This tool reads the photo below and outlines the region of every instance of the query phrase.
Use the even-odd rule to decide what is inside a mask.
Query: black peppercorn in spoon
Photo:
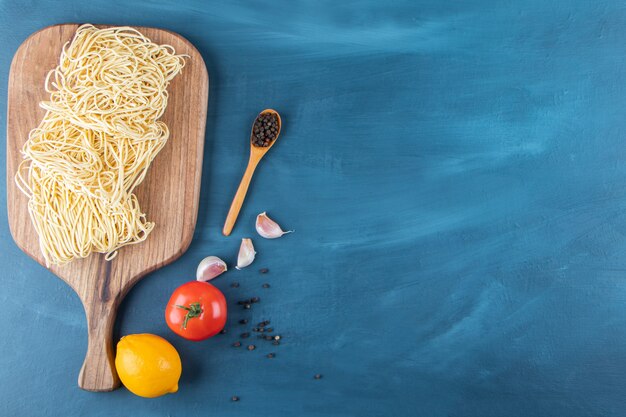
[[[279,113],[272,109],[265,109],[256,118],[251,131],[250,142],[250,156],[249,161],[228,213],[223,230],[223,234],[227,237],[231,233],[245,198],[251,179],[258,164],[263,157],[275,143],[280,133],[281,127],[281,119]]]

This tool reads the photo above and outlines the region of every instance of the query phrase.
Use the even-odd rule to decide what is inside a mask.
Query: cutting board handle
[[[88,346],[86,356],[78,377],[78,386],[86,391],[101,392],[112,391],[120,386],[120,381],[115,368],[112,336],[116,313],[118,303],[113,300],[104,301],[95,296],[88,302],[82,301],[87,317],[88,339]]]

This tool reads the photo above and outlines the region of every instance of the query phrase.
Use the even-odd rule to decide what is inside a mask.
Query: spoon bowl
[[[254,130],[254,123],[251,129],[250,139],[251,153],[260,153],[264,154],[274,145],[278,138],[280,134],[282,124],[280,115],[276,110],[270,109],[265,109],[259,113],[255,119],[255,123],[260,116],[267,114],[271,114],[275,115],[277,119],[278,129],[275,137],[269,144],[269,145],[264,147],[260,146],[256,146],[253,144]]]

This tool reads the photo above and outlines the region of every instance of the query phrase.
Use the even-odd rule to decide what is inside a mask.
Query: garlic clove
[[[238,257],[236,269],[240,270],[241,269],[250,265],[254,261],[256,252],[255,252],[253,244],[251,239],[247,238],[243,238],[241,243],[239,252]]]
[[[287,233],[292,233],[294,230],[283,231],[279,225],[275,221],[271,219],[267,216],[266,212],[258,214],[256,221],[256,229],[259,234],[260,235],[265,238],[270,239],[278,238]]]
[[[227,270],[227,266],[225,262],[218,257],[214,256],[210,256],[203,259],[199,264],[197,268],[196,277],[198,281],[202,281],[206,282],[218,276]]]

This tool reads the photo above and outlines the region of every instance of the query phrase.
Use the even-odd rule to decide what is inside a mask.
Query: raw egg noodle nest
[[[29,197],[29,214],[38,235],[41,249],[47,264],[61,265],[94,252],[105,253],[107,260],[111,260],[122,246],[143,242],[154,228],[154,223],[148,222],[133,191],[144,179],[150,164],[169,138],[169,129],[159,119],[164,113],[168,101],[167,86],[184,66],[184,57],[176,54],[170,45],[156,45],[132,27],[98,29],[91,25],[79,26],[72,42],[64,45],[58,66],[47,74],[45,86],[51,98],[39,104],[47,111],[39,126],[31,131],[22,151],[23,159],[16,175],[16,182],[21,191]]]

